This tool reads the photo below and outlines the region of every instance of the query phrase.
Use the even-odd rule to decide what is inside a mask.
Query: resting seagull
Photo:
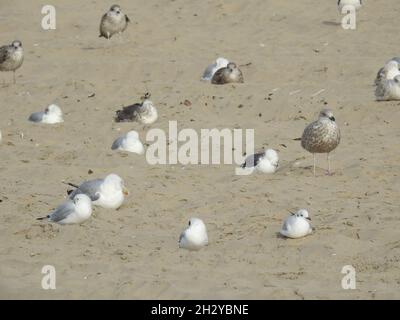
[[[141,141],[140,141],[138,132],[137,132],[133,130],[126,134],[116,139],[113,143],[111,149],[113,150],[117,150],[130,152],[139,154],[143,154],[144,152],[144,147]]]
[[[216,71],[217,71],[222,68],[227,67],[227,66],[229,63],[230,62],[226,59],[222,57],[220,57],[216,59],[215,63],[209,65],[204,72],[202,78],[200,78],[204,81],[210,81],[214,75]]]
[[[292,213],[284,222],[282,228],[280,232],[283,236],[290,238],[300,238],[312,233],[312,228],[309,222],[310,219],[308,211],[304,209],[299,209],[296,213]]]
[[[32,113],[29,118],[29,121],[39,123],[52,124],[59,123],[63,122],[62,112],[60,108],[56,105],[52,104],[45,109],[45,111]]]
[[[136,121],[146,125],[154,123],[158,118],[158,114],[157,110],[151,101],[149,100],[150,94],[146,93],[144,97],[141,98],[144,100],[142,103],[137,103],[130,106],[125,107],[121,110],[116,111],[116,115],[115,120],[117,122],[125,122]]]
[[[279,161],[279,157],[276,151],[272,149],[267,149],[266,151],[254,154],[247,157],[245,161],[241,166],[244,169],[248,168],[253,169],[253,168],[260,172],[265,173],[274,173],[278,169]]]
[[[94,205],[102,207],[108,209],[117,209],[121,206],[123,202],[125,197],[129,194],[128,190],[125,188],[123,180],[119,176],[115,174],[109,174],[106,178],[87,181],[78,186],[71,183],[67,183],[67,184],[76,188],[69,195],[70,199],[74,199],[75,196],[79,194],[86,194],[92,201]]]
[[[79,194],[73,199],[69,199],[63,203],[47,216],[41,218],[37,218],[37,220],[43,220],[47,218],[49,222],[55,222],[61,224],[78,224],[83,222],[90,218],[92,211],[92,203],[89,197],[83,194]]]
[[[379,101],[383,101],[400,100],[400,75],[398,75],[392,80],[382,80],[377,86],[375,92],[376,100]]]
[[[204,246],[208,245],[208,237],[206,227],[204,223],[201,219],[195,218],[191,218],[188,223],[188,227],[181,233],[179,240],[179,247],[193,251],[200,250]]]

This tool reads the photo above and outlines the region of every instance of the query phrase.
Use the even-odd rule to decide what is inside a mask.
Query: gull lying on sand
[[[111,149],[113,150],[117,150],[130,152],[139,154],[143,154],[144,152],[144,147],[142,143],[139,138],[139,134],[135,131],[133,130],[131,131],[130,131],[126,134],[116,139],[113,143]]]
[[[200,78],[204,81],[210,81],[214,75],[216,71],[227,66],[229,63],[230,62],[226,59],[222,57],[220,57],[216,59],[215,63],[209,65],[204,72],[202,78]]]
[[[202,220],[197,218],[191,218],[189,221],[188,226],[181,234],[179,240],[179,247],[182,248],[194,251],[200,250],[204,246],[208,245],[208,239],[206,227]]]
[[[398,75],[400,75],[400,58],[395,57],[385,63],[384,67],[381,68],[378,72],[375,81],[375,85],[379,85],[380,82],[386,80],[392,80]]]
[[[149,100],[150,94],[146,93],[144,97],[141,97],[145,100],[141,103],[138,103],[125,107],[121,110],[117,110],[115,120],[117,122],[123,122],[136,121],[146,125],[147,124],[151,124],[155,122],[158,118],[158,114],[157,110],[151,101]]]
[[[92,180],[84,182],[79,186],[69,183],[67,184],[76,188],[69,195],[70,199],[74,199],[76,195],[81,194],[86,194],[92,201],[94,205],[102,207],[108,209],[118,209],[122,204],[125,198],[129,193],[125,187],[122,179],[118,175],[114,174],[110,174],[104,179],[100,179]]]
[[[312,229],[308,220],[310,220],[308,211],[304,209],[300,209],[296,213],[292,213],[292,215],[287,218],[284,222],[282,228],[280,232],[283,236],[290,238],[300,238],[312,233]]]
[[[278,168],[279,158],[278,153],[272,149],[268,149],[263,152],[258,153],[248,156],[245,161],[241,166],[243,168],[255,169],[260,172],[265,173],[275,173]]]
[[[46,108],[45,111],[32,113],[29,118],[29,121],[38,123],[53,124],[59,123],[63,122],[63,118],[61,109],[56,105],[52,104]]]
[[[376,88],[375,93],[375,94],[377,101],[385,101],[396,100],[400,100],[400,75],[398,75],[392,80],[384,80],[379,83]]]
[[[211,83],[214,84],[220,85],[230,83],[242,83],[244,82],[243,75],[241,71],[234,62],[230,62],[227,66],[216,71],[211,80]]]
[[[78,224],[83,222],[90,218],[92,211],[92,203],[89,197],[83,194],[79,194],[72,199],[69,199],[63,203],[47,216],[41,218],[37,218],[37,220],[43,220],[47,218],[49,222],[55,222],[61,224]]]

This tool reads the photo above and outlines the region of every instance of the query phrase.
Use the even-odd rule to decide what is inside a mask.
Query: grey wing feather
[[[288,222],[286,221],[285,221],[282,227],[282,230],[287,231],[289,230],[288,226]]]
[[[100,185],[103,183],[103,179],[97,179],[95,180],[87,181],[83,183],[69,195],[70,199],[73,199],[76,195],[81,194],[85,194],[92,200],[90,201],[94,201],[98,200],[100,196],[96,194],[99,190],[100,189]]]
[[[214,64],[210,64],[206,69],[203,74],[202,79],[203,80],[210,80],[212,78],[213,74],[212,75],[213,70],[216,65],[215,62]]]
[[[113,143],[111,149],[114,150],[118,149],[122,144],[123,139],[125,138],[122,137],[120,137],[116,139]]]
[[[184,236],[184,232],[185,234],[184,230],[180,235],[179,240],[179,244]]]
[[[75,206],[73,202],[70,200],[66,202],[65,202],[55,209],[49,216],[49,220],[54,222],[58,222],[63,220],[70,214],[75,211]]]
[[[43,118],[44,112],[36,112],[31,114],[28,120],[34,122],[41,122]]]
[[[264,154],[265,153],[255,153],[257,154],[250,155],[250,156],[246,158],[245,163],[242,164],[242,168],[246,168],[245,167],[249,168],[257,166],[261,159],[263,158]]]

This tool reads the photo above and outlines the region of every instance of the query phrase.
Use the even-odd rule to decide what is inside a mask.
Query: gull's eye
[[[191,225],[191,221],[189,221],[188,223],[189,227]]]

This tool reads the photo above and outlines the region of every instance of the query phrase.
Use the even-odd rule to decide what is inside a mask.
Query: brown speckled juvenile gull
[[[15,71],[22,65],[24,58],[24,54],[21,41],[15,40],[9,45],[4,46],[0,47],[0,71],[13,71],[14,85],[16,82],[15,75]]]
[[[313,122],[306,127],[301,138],[301,144],[303,148],[313,154],[313,161],[314,177],[315,175],[315,153],[327,153],[328,169],[328,174],[330,174],[330,164],[329,153],[335,149],[338,145],[340,141],[340,131],[335,121],[334,115],[330,109],[324,109],[320,112],[318,121]]]
[[[244,82],[242,73],[235,63],[231,62],[227,65],[227,66],[216,71],[214,75],[211,80],[212,84],[220,84],[218,85],[229,83],[242,83]]]
[[[142,97],[143,103],[136,103],[132,105],[125,107],[121,110],[117,110],[115,120],[117,122],[125,122],[136,121],[141,123],[147,125],[154,123],[158,118],[158,113],[156,108],[153,104],[149,99],[151,94],[147,93]]]
[[[127,27],[130,20],[127,15],[123,14],[119,5],[112,5],[108,12],[103,15],[101,20],[100,27],[100,33],[99,37],[103,37],[109,40],[114,34],[119,33],[119,34],[126,30]]]

